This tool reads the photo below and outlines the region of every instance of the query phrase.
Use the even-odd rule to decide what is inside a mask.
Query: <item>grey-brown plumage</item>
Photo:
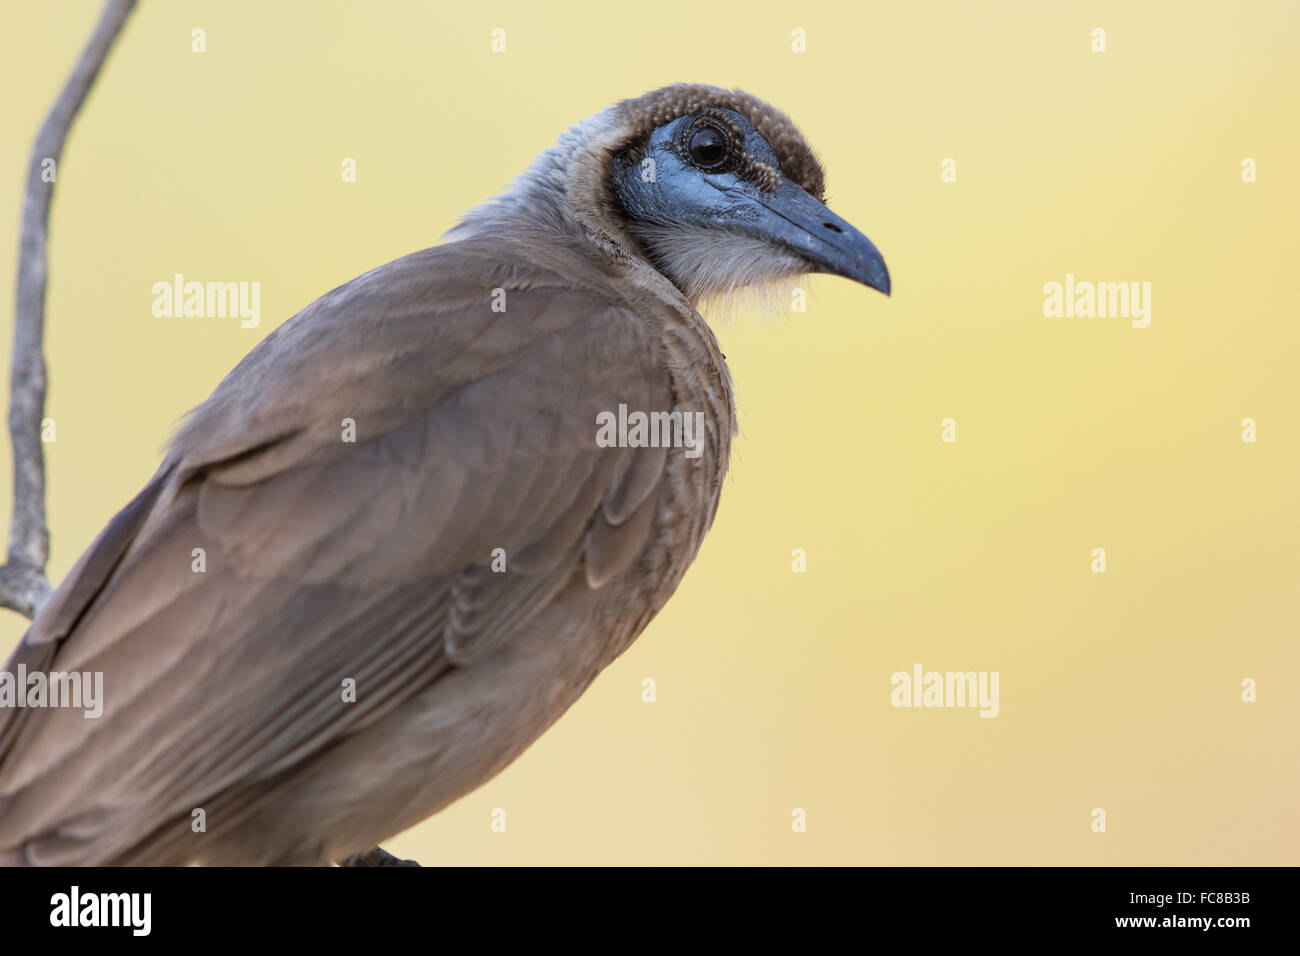
[[[747,150],[709,183],[774,196],[790,177],[820,196],[821,170],[789,120],[753,97],[707,87],[677,86],[616,105],[562,137],[504,196],[470,213],[446,243],[380,267],[325,295],[269,335],[188,419],[151,483],[106,527],[35,620],[6,669],[104,672],[104,716],[89,720],[77,709],[0,709],[0,861],[21,864],[321,864],[366,849],[419,821],[498,773],[573,703],[596,675],[634,640],[676,588],[714,518],[735,424],[730,381],[716,339],[691,302],[698,282],[671,265],[672,201],[698,185],[667,169],[690,166],[654,132],[713,108],[764,137],[775,157]],[[702,413],[706,431],[698,458],[679,447],[601,447],[596,417],[622,405],[634,410]],[[782,240],[741,235],[719,221],[717,270],[763,278],[754,243],[768,241],[771,273],[850,270]],[[665,212],[619,178],[647,155],[663,155]],[[356,681],[356,702],[343,702],[343,680]],[[202,808],[207,832],[193,832],[192,813]],[[343,441],[344,419],[355,422],[355,441]],[[192,570],[197,548],[203,548],[205,571]],[[492,569],[499,548],[508,570]]]

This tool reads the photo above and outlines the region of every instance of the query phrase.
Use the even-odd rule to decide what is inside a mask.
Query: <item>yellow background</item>
[[[144,2],[134,16],[70,137],[55,194],[47,341],[56,443],[47,446],[54,581],[152,472],[171,427],[263,335],[313,298],[368,268],[433,243],[460,212],[499,190],[565,127],[617,99],[683,79],[746,87],[791,113],[826,163],[830,203],[881,247],[895,280],[891,300],[841,279],[814,277],[807,313],[742,317],[719,328],[736,383],[742,429],[715,529],[669,608],[560,723],[496,781],[388,845],[425,863],[1297,864],[1300,841],[1297,677],[1300,312],[1295,293],[1300,193],[1300,14],[1295,3],[850,3],[802,8],[783,2],[637,4]],[[11,304],[21,185],[33,135],[98,16],[98,2],[5,2],[0,46],[0,299]],[[891,708],[889,675],[912,668],[1000,671],[1001,715]],[[151,285],[178,272],[192,279],[261,281],[262,324],[153,317]],[[1150,329],[1119,319],[1045,319],[1041,286],[1065,276],[1153,283]],[[3,611],[0,652],[8,653],[25,622]],[[1242,158],[1258,160],[1258,183],[1241,183]],[[1092,548],[1107,549],[1108,573],[1090,572]],[[1240,441],[1242,418],[1258,420],[1258,443]],[[506,29],[507,53],[489,53],[492,28]],[[1108,53],[1090,53],[1092,28],[1106,29]],[[358,183],[341,183],[342,158],[356,158]],[[1258,703],[1239,700],[1244,677],[1258,680]],[[1108,833],[1091,832],[1092,808],[1108,811]],[[207,30],[207,53],[190,52],[192,28]],[[958,442],[939,442],[944,417],[956,419]],[[939,181],[944,157],[957,160],[957,183]],[[657,680],[658,702],[641,702],[642,678]],[[808,573],[790,571],[795,547],[807,549]],[[507,833],[490,832],[494,807],[507,810]],[[794,807],[808,811],[807,833],[791,832]],[[807,30],[807,53],[791,52],[793,29]]]

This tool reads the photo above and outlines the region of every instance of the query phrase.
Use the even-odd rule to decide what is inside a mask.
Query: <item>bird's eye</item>
[[[692,132],[689,139],[688,148],[692,162],[701,169],[708,170],[721,166],[729,156],[729,142],[725,133],[714,125],[702,125]]]

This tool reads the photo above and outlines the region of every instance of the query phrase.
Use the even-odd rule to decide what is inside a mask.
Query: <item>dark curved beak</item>
[[[879,251],[865,235],[807,192],[788,180],[783,180],[774,192],[764,192],[747,184],[743,191],[734,187],[725,191],[728,197],[738,201],[727,221],[732,227],[785,247],[812,263],[817,271],[851,279],[889,295],[892,287],[889,272]]]

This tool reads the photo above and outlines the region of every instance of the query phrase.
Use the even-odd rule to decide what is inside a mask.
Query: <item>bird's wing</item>
[[[0,710],[0,849],[54,862],[94,841],[101,856],[130,847],[157,824],[188,813],[224,788],[281,772],[389,712],[454,666],[466,666],[514,633],[581,569],[592,588],[627,568],[645,548],[664,470],[664,449],[601,448],[596,443],[597,414],[625,403],[632,409],[672,409],[671,382],[646,321],[621,304],[598,273],[566,274],[533,265],[506,241],[468,240],[405,257],[332,291],[267,337],[193,414],[154,480],[102,533],[31,626],[9,665],[48,672],[103,672],[103,715],[96,720],[75,709]],[[343,680],[356,680],[356,702],[343,703]]]

